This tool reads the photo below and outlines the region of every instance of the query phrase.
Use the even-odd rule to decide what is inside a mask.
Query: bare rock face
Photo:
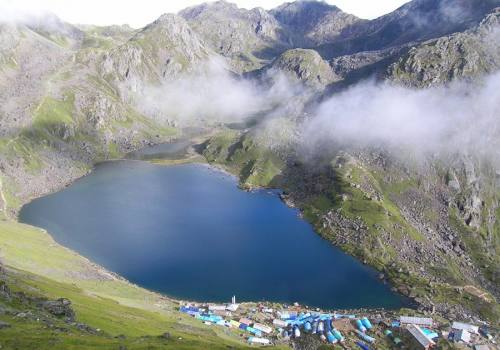
[[[389,65],[393,62],[394,58],[398,58],[404,52],[408,49],[405,47],[396,47],[387,49],[372,51],[365,51],[333,58],[330,62],[330,64],[335,74],[343,78],[347,78],[353,74],[357,74],[362,79],[372,74],[385,73]]]
[[[484,16],[500,5],[500,0],[415,0],[409,2],[392,12],[371,21],[358,22],[349,27],[342,40],[322,45],[318,49],[322,56],[329,59],[339,56],[352,54],[358,52],[380,50],[403,45],[413,44],[466,30],[480,23]]]
[[[353,24],[365,22],[355,16],[342,11],[337,7],[324,2],[314,1],[297,1],[285,3],[269,12],[288,30],[290,38],[294,46],[311,47],[328,43],[342,39],[349,31],[349,29]]]
[[[241,71],[246,71],[261,67],[261,60],[268,60],[281,52],[288,47],[287,35],[279,22],[270,14],[261,8],[256,8],[249,10],[239,8],[234,4],[224,1],[217,1],[188,8],[179,13],[213,50],[226,57],[230,58],[232,64],[235,69]]]
[[[478,27],[468,31],[447,36],[426,42],[413,48],[397,62],[390,67],[388,74],[392,80],[405,85],[419,87],[424,87],[446,83],[454,79],[471,78],[496,71],[500,68],[500,7],[485,18]]]
[[[38,34],[21,24],[0,23],[0,135],[7,135],[20,128],[31,124],[31,111],[44,94],[46,80],[59,68],[65,64],[70,57],[70,53],[52,41]]]
[[[338,79],[326,61],[325,62],[316,51],[308,49],[293,49],[285,52],[276,59],[270,66],[270,68],[284,73],[289,77],[297,81],[300,81],[309,86],[317,88],[322,88]]]
[[[182,72],[188,71],[194,66],[204,60],[208,60],[212,53],[192,30],[183,18],[173,14],[165,14],[133,36],[128,42],[113,49],[104,55],[102,63],[100,67],[101,73],[106,79],[117,86],[125,96],[128,90],[134,92],[139,91],[144,83],[153,83],[174,78]]]

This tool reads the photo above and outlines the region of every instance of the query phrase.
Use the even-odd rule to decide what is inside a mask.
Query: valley
[[[269,10],[240,8],[225,1],[202,4],[174,14],[165,14],[145,27],[72,25],[54,16],[0,23],[0,317],[0,344],[2,348],[25,349],[37,344],[48,349],[245,348],[245,338],[234,329],[206,325],[179,311],[179,299],[218,302],[229,300],[235,288],[227,285],[227,296],[191,287],[197,293],[175,292],[146,281],[153,266],[167,266],[157,260],[134,275],[121,268],[134,260],[122,252],[122,266],[112,264],[113,244],[122,232],[163,232],[163,226],[151,231],[147,226],[170,210],[147,217],[139,224],[127,221],[134,209],[117,202],[109,204],[118,220],[104,230],[98,216],[105,212],[106,197],[88,198],[87,206],[79,207],[78,201],[93,190],[87,186],[74,200],[49,207],[44,200],[66,195],[86,183],[110,176],[101,194],[125,177],[124,186],[109,195],[127,204],[140,205],[171,194],[163,191],[171,184],[196,179],[184,186],[192,191],[175,194],[180,202],[188,192],[194,201],[224,213],[234,196],[266,198],[249,206],[261,210],[259,218],[248,216],[249,208],[239,208],[247,240],[258,230],[265,242],[273,231],[282,239],[271,244],[258,270],[264,271],[280,256],[273,253],[286,241],[281,258],[288,267],[272,269],[266,279],[256,272],[241,293],[284,276],[287,285],[293,285],[295,271],[302,269],[313,285],[332,272],[321,294],[307,290],[301,295],[268,294],[261,288],[244,296],[249,309],[280,302],[332,309],[350,295],[347,290],[324,305],[317,302],[337,292],[333,259],[315,269],[314,252],[334,255],[352,263],[375,290],[382,290],[379,300],[395,293],[411,300],[415,307],[395,311],[396,303],[361,302],[362,294],[339,308],[348,309],[389,307],[385,310],[362,310],[371,320],[384,311],[390,320],[408,314],[435,318],[445,330],[453,320],[489,326],[494,334],[499,331],[500,255],[498,140],[500,44],[500,3],[496,0],[413,0],[389,14],[373,20],[360,19],[324,2],[297,1]],[[114,234],[105,251],[95,255],[69,239],[87,234]],[[234,175],[228,188],[218,184],[218,176],[201,178],[195,170],[208,165]],[[72,307],[66,314],[52,314],[42,305],[65,297]],[[306,337],[276,344],[301,349],[327,346]],[[285,240],[296,225],[302,227],[301,247],[317,242],[309,252]],[[242,250],[240,254],[213,260],[212,272],[226,261],[252,261]],[[270,221],[268,228],[252,225],[278,209],[285,221]],[[217,203],[204,203],[195,190],[210,187]],[[146,256],[161,239],[143,236],[149,247],[140,253]],[[394,344],[378,333],[379,349],[394,349]],[[41,202],[38,219],[22,212]],[[463,348],[441,337],[439,349]],[[54,213],[68,220],[62,230],[59,221],[45,221]],[[85,226],[82,217],[92,212],[93,226]],[[202,229],[194,227],[188,234],[192,241]],[[222,222],[213,231],[222,232],[231,224]],[[151,169],[150,177],[142,178],[141,169]],[[248,250],[258,257],[259,244]],[[100,172],[107,167],[117,167],[107,175]],[[265,192],[278,189],[280,199]],[[299,261],[285,254],[294,249]],[[206,256],[200,244],[197,256]],[[160,201],[153,207],[162,209],[165,202]],[[163,281],[178,273],[172,270]],[[201,260],[190,266],[205,266]],[[124,196],[135,191],[134,199]]]

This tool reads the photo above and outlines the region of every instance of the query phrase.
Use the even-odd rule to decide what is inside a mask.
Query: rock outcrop
[[[283,26],[287,31],[293,47],[313,47],[341,40],[349,36],[350,28],[355,24],[366,22],[353,15],[344,12],[337,7],[320,1],[297,1],[285,3],[270,11],[270,12]]]
[[[185,9],[179,13],[215,52],[229,58],[234,69],[238,71],[248,71],[261,67],[262,63],[271,59],[288,47],[288,34],[277,20],[269,13],[261,8],[256,8],[249,10],[239,8],[234,4],[222,0],[211,3],[207,3]]]
[[[164,80],[173,79],[181,73],[191,70],[204,61],[208,61],[212,52],[208,49],[199,37],[189,26],[182,17],[166,13],[154,22],[145,27],[124,44],[114,48],[104,55],[100,68],[101,75],[119,89],[122,94],[126,95],[128,91],[137,92],[141,90],[144,85],[158,83]]]
[[[327,85],[339,79],[333,72],[329,65],[316,51],[309,49],[292,49],[286,51],[273,61],[268,69],[279,71],[285,74],[294,81],[302,82],[307,85],[316,88],[323,88]]]
[[[473,79],[478,76],[494,72],[500,69],[500,8],[499,8],[484,19],[477,28],[443,37],[426,42],[414,47],[389,68],[389,78],[400,84],[417,87],[425,87],[443,84],[456,79]]]

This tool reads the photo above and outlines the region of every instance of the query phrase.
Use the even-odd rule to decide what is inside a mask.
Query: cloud
[[[264,84],[259,81],[240,78],[229,71],[223,61],[214,59],[203,65],[203,69],[190,73],[184,74],[176,79],[164,82],[159,85],[145,87],[136,99],[136,106],[144,113],[157,119],[172,121],[179,125],[197,123],[201,121],[217,123],[224,122],[235,122],[262,113],[267,113],[270,117],[276,108],[300,92],[296,85],[292,84],[283,76],[278,74],[273,77],[270,84]]]
[[[29,4],[12,0],[2,0],[0,3],[0,23],[29,23],[34,19],[38,19],[48,14],[49,12],[46,8],[37,3]]]
[[[448,87],[440,87],[418,90],[395,86],[387,83],[364,82],[344,92],[334,96],[318,106],[314,114],[302,126],[301,144],[306,154],[312,155],[325,148],[346,147],[383,147],[393,150],[409,150],[417,154],[448,152],[470,153],[486,155],[499,160],[500,132],[500,73],[496,73],[478,84],[456,83]]]

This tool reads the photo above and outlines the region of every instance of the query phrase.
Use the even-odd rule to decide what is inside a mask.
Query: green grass
[[[31,141],[44,141],[53,142],[57,139],[66,139],[74,133],[70,131],[75,129],[77,125],[74,114],[74,94],[69,92],[64,95],[63,99],[55,99],[51,97],[45,97],[34,112],[32,127],[24,131],[24,133]]]
[[[120,157],[122,155],[118,148],[117,144],[113,142],[110,142],[108,145],[108,151],[107,158],[112,159],[116,159]]]
[[[256,144],[250,135],[242,135],[234,130],[225,130],[208,140],[202,153],[209,163],[216,163],[225,166],[232,172],[239,174],[240,182],[243,187],[271,187],[278,186],[279,178],[285,163],[271,151]]]
[[[63,100],[58,100],[51,97],[46,97],[38,107],[35,112],[34,121],[35,126],[44,126],[54,124],[73,124],[74,122],[72,114],[73,114],[74,104],[74,94],[67,94]]]
[[[33,315],[38,319],[12,317],[11,315],[1,315],[0,320],[9,323],[12,327],[0,330],[0,343],[3,349],[17,349],[21,350],[28,349],[79,349],[119,349],[121,345],[127,349],[200,349],[206,348],[215,349],[226,349],[230,347],[236,349],[242,349],[245,345],[221,340],[212,329],[194,328],[189,328],[190,332],[183,331],[178,327],[163,323],[162,334],[168,331],[171,336],[167,339],[160,337],[160,333],[153,335],[141,335],[135,336],[124,333],[117,337],[100,330],[95,334],[84,332],[56,317],[49,315],[38,308],[26,302],[20,303],[8,302],[3,305],[14,310],[18,309]],[[26,278],[26,274],[21,274],[15,277]],[[36,319],[44,320],[49,322],[40,321]],[[10,280],[9,282],[20,282]]]
[[[479,266],[487,278],[494,282],[496,277],[498,279],[498,271],[500,264],[500,256],[498,253],[500,250],[500,224],[497,218],[495,222],[492,233],[493,237],[492,242],[493,250],[498,254],[492,254],[487,252],[485,248],[486,243],[485,242],[484,233],[485,229],[482,226],[478,231],[465,225],[462,220],[458,218],[458,213],[456,208],[451,208],[450,210],[449,219],[450,225],[459,233],[461,240],[465,243],[466,249],[477,266]],[[500,219],[500,208],[496,210],[496,217]]]
[[[498,315],[499,309],[495,306],[467,293],[458,293],[454,286],[462,286],[467,283],[458,265],[452,260],[445,266],[429,267],[429,272],[446,278],[448,283],[439,286],[432,295],[433,289],[429,287],[429,281],[411,272],[415,267],[406,262],[398,260],[398,255],[394,247],[385,242],[381,232],[386,231],[396,240],[408,239],[420,242],[424,242],[424,236],[405,219],[394,199],[420,187],[418,179],[405,176],[394,176],[395,180],[386,180],[375,170],[345,159],[343,166],[336,166],[336,161],[315,176],[313,185],[319,185],[322,191],[302,193],[301,203],[295,203],[302,209],[305,219],[312,223],[319,234],[325,238],[336,241],[336,231],[323,227],[322,216],[332,210],[340,210],[341,215],[353,220],[362,221],[367,231],[356,244],[342,243],[341,248],[348,253],[366,261],[379,270],[383,271],[396,286],[407,286],[414,297],[425,297],[430,295],[440,302],[465,305],[472,310],[476,310],[487,319],[494,320]],[[242,136],[234,130],[226,130],[216,135],[206,144],[202,152],[208,162],[222,165],[230,171],[240,176],[240,181],[244,184],[248,183],[250,172],[257,163],[264,164],[271,157],[254,145],[250,135]],[[289,192],[301,191],[303,179],[288,178],[277,184]],[[284,165],[279,163],[278,171],[274,172],[273,167],[268,167],[272,176],[264,176],[265,181],[255,181],[257,185],[269,185],[269,179],[279,177]],[[437,220],[436,213],[428,211],[423,214],[430,220]],[[478,245],[471,242],[470,247],[479,253]],[[474,235],[469,234],[468,238],[473,239]],[[393,267],[394,262],[398,263]]]
[[[38,145],[25,135],[23,134],[11,139],[0,139],[0,154],[7,159],[13,161],[18,160],[22,160],[25,168],[27,172],[32,174],[35,173],[41,169],[43,165],[38,153],[45,147],[45,144]]]
[[[176,303],[159,295],[133,285],[124,280],[114,277],[75,253],[59,245],[44,231],[30,226],[10,221],[0,221],[0,244],[1,258],[4,265],[8,266],[8,283],[13,291],[22,291],[36,297],[45,297],[51,299],[63,297],[70,299],[77,316],[77,321],[100,329],[112,338],[107,339],[85,335],[83,340],[73,334],[56,334],[28,321],[0,333],[0,344],[11,344],[13,348],[26,348],[26,344],[38,342],[44,346],[54,345],[69,348],[71,344],[106,347],[112,344],[120,344],[113,337],[119,335],[134,338],[126,343],[133,348],[142,349],[144,344],[155,344],[161,348],[187,349],[196,348],[225,348],[228,344],[239,348],[242,344],[220,327],[208,327],[192,318],[175,311]],[[170,341],[166,344],[155,337],[165,332],[170,332],[174,341]],[[29,336],[22,339],[16,339],[15,332],[28,332]],[[54,344],[49,340],[55,338]]]

